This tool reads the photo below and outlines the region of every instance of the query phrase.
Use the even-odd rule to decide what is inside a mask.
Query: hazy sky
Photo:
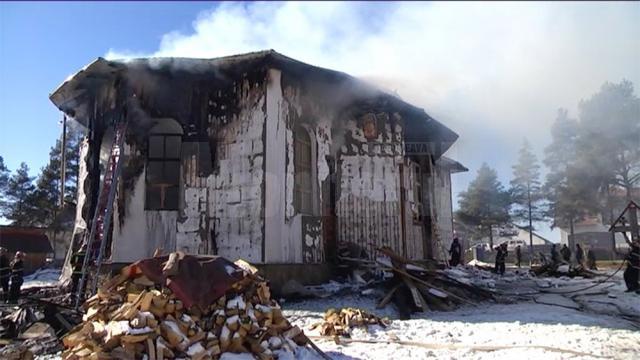
[[[567,107],[574,115],[578,101],[591,95],[606,81],[620,82],[624,77],[640,87],[640,3],[603,2],[557,3],[528,2],[524,3],[256,3],[68,4],[0,4],[0,110],[3,141],[0,145],[0,153],[13,170],[24,156],[33,169],[42,166],[57,135],[55,110],[46,96],[70,74],[97,57],[163,56],[214,57],[270,48],[301,61],[350,73],[397,92],[404,99],[421,107],[460,135],[460,140],[448,154],[470,168],[470,173],[454,175],[454,193],[464,190],[483,160],[496,168],[504,184],[508,182],[517,151],[524,138],[528,138],[540,156],[549,141],[549,128],[559,107]],[[36,134],[39,143],[32,149],[31,130],[46,129]],[[17,120],[21,125],[8,124]]]

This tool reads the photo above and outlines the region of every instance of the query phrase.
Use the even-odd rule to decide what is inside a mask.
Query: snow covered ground
[[[61,273],[60,269],[50,268],[52,269],[40,269],[33,273],[29,275],[24,277],[24,282],[22,286],[23,289],[34,287],[52,286],[57,284]]]
[[[372,325],[368,330],[355,328],[350,338],[360,342],[337,344],[332,340],[314,338],[315,343],[333,359],[466,359],[640,359],[640,324],[627,319],[640,319],[640,295],[625,292],[621,272],[606,282],[599,283],[604,277],[593,279],[571,278],[536,278],[523,271],[509,269],[504,277],[473,268],[459,267],[448,272],[460,280],[481,284],[497,293],[510,294],[498,302],[485,302],[475,306],[465,306],[450,312],[428,312],[414,315],[410,320],[397,320],[397,311],[392,303],[380,310],[375,308],[376,302],[383,294],[379,291],[366,291],[366,295],[343,295],[314,300],[282,303],[285,316],[294,324],[300,326],[310,338],[319,334],[308,327],[321,320],[324,313],[328,308],[356,307],[393,320],[387,329]],[[282,354],[281,359],[321,359],[312,350],[300,347],[296,355]],[[28,283],[57,279],[51,271],[32,277]],[[252,360],[251,354],[225,354],[220,358],[226,360]],[[345,285],[332,283],[322,288],[328,292],[344,290]],[[60,359],[59,354],[38,359]]]
[[[482,270],[458,268],[452,271],[475,282],[484,282],[488,288],[494,288],[498,292],[521,295],[508,297],[508,303],[485,302],[477,306],[465,306],[451,312],[429,312],[415,315],[411,320],[394,320],[389,328],[383,329],[378,326],[353,331],[351,339],[371,342],[336,344],[333,340],[315,339],[316,344],[333,359],[422,359],[427,358],[450,359],[458,358],[473,359],[498,359],[503,358],[526,359],[608,358],[617,359],[640,359],[640,329],[637,324],[622,318],[621,314],[640,317],[640,295],[624,292],[621,274],[588,290],[564,294],[564,292],[582,289],[604,279],[534,278],[524,273],[516,274],[511,270],[503,279]],[[377,315],[396,318],[397,314],[393,304],[381,310],[374,309],[379,293],[366,296],[355,295],[283,304],[285,315],[310,336],[319,334],[308,329],[310,325],[321,320],[327,308],[354,307],[365,309]],[[297,358],[311,358],[310,353],[306,352]],[[398,340],[415,344],[397,344]]]

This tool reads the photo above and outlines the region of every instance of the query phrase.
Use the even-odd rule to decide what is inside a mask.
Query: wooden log
[[[377,305],[376,307],[377,309],[381,309],[385,307],[391,300],[394,294],[398,289],[401,285],[402,284],[396,284],[380,301]]]
[[[172,252],[169,256],[169,257],[162,270],[163,275],[167,277],[173,276],[177,274],[178,273],[179,265],[179,261],[180,257],[178,252]]]

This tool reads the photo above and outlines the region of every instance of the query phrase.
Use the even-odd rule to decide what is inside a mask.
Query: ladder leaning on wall
[[[94,214],[91,220],[91,231],[85,234],[81,247],[85,253],[82,263],[81,275],[75,298],[75,306],[77,309],[85,295],[92,295],[96,292],[102,264],[104,260],[104,255],[109,233],[113,211],[113,206],[119,178],[122,170],[123,156],[123,147],[128,121],[125,119],[115,122],[115,133],[103,179],[101,183]],[[90,290],[88,294],[86,287]]]

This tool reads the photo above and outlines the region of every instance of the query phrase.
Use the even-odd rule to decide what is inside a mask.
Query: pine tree
[[[540,165],[527,140],[525,139],[519,155],[518,163],[513,166],[513,178],[510,183],[510,194],[513,207],[511,213],[511,217],[517,224],[525,224],[529,232],[530,251],[533,255],[533,223],[545,220],[543,205],[544,195],[541,188],[540,177]]]
[[[58,226],[58,224],[54,224],[60,209],[60,204],[62,151],[61,140],[57,140],[56,145],[51,148],[49,154],[49,161],[46,166],[42,168],[36,182],[36,189],[26,201],[31,205],[29,215],[33,225],[45,227]],[[67,139],[66,153],[65,182],[65,200],[74,202],[77,194],[77,184],[79,157],[79,146],[81,139],[81,134],[70,130]]]
[[[31,223],[29,219],[29,214],[32,209],[32,205],[28,201],[29,198],[35,190],[35,188],[32,182],[34,178],[29,176],[29,167],[23,162],[13,175],[9,178],[7,188],[6,195],[8,202],[3,215],[7,219],[12,220],[12,225],[19,226],[29,226]]]
[[[634,94],[634,88],[631,82],[624,80],[618,84],[608,82],[602,85],[601,89],[589,99],[580,102],[579,106],[580,124],[580,137],[577,144],[583,165],[590,167],[591,180],[604,190],[610,185],[618,186],[625,190],[627,202],[633,199],[633,189],[640,186],[640,115],[640,98]]]
[[[459,218],[467,224],[483,227],[489,233],[490,245],[493,249],[493,226],[504,224],[509,221],[509,210],[510,204],[509,193],[503,189],[502,185],[498,180],[496,171],[492,169],[485,163],[483,163],[477,174],[476,178],[471,182],[467,190],[459,194],[459,209],[457,214]]]
[[[60,183],[61,169],[60,171],[61,157],[61,153],[60,140],[56,145],[50,149],[49,157],[49,161],[46,166],[42,168],[37,180],[35,189],[27,199],[27,203],[30,205],[28,214],[32,225],[44,227],[49,227],[55,218],[59,205]]]
[[[589,178],[585,172],[586,167],[581,164],[578,149],[579,124],[577,120],[569,118],[567,109],[559,109],[557,117],[551,129],[552,142],[545,150],[544,164],[549,168],[544,187],[544,192],[548,201],[547,205],[546,216],[553,219],[552,227],[560,227],[569,228],[571,238],[573,237],[574,223],[581,219],[589,213],[594,211],[595,187],[590,183]]]
[[[6,204],[6,194],[10,173],[10,172],[4,163],[4,160],[2,156],[0,156],[0,214],[4,213],[4,211]]]

